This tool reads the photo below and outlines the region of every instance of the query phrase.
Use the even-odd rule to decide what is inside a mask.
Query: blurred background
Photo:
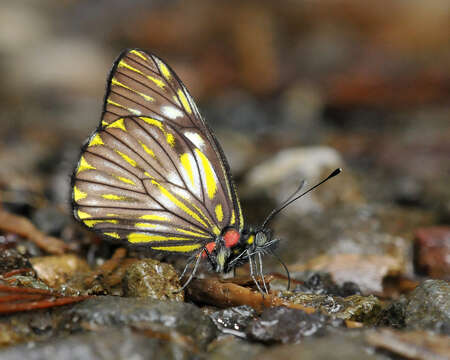
[[[44,232],[60,237],[67,242],[86,237],[71,219],[69,199],[69,179],[82,143],[99,123],[107,74],[114,60],[123,48],[140,47],[165,59],[179,75],[196,100],[203,115],[215,130],[231,164],[249,223],[260,224],[267,213],[289,195],[303,178],[312,184],[338,166],[344,167],[343,174],[285,211],[275,224],[279,235],[285,239],[280,248],[288,263],[301,270],[305,261],[326,252],[388,255],[399,261],[382,274],[411,274],[415,271],[410,257],[415,232],[422,227],[444,225],[450,223],[450,69],[449,25],[450,3],[445,0],[428,1],[410,0],[363,2],[355,0],[286,1],[189,1],[109,0],[87,1],[23,0],[0,2],[0,197],[4,209],[29,217]],[[448,259],[444,261],[444,270],[437,270],[438,277],[448,276]],[[381,289],[379,285],[358,284],[370,290]],[[450,248],[447,236],[444,249]]]

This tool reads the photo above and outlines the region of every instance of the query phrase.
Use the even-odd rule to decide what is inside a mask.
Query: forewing
[[[216,237],[225,226],[242,227],[241,210],[228,171],[228,167],[215,138],[201,118],[190,95],[171,69],[156,57],[137,50],[131,50],[123,53],[116,62],[110,76],[101,125],[86,144],[73,176],[73,192],[74,214],[77,219],[92,229],[112,238],[148,245],[157,250],[188,252],[195,251]]]

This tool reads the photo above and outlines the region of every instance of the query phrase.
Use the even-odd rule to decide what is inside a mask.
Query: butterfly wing
[[[242,213],[227,163],[222,150],[214,135],[200,115],[192,97],[174,72],[160,58],[136,49],[124,51],[116,61],[109,77],[101,124],[85,145],[73,176],[73,190],[72,195],[75,218],[90,228],[109,237],[139,244],[145,244],[156,250],[191,252],[197,250],[216,237],[228,225],[240,230],[243,226]]]

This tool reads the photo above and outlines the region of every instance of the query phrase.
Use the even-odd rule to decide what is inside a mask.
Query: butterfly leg
[[[186,274],[187,270],[194,260],[195,260],[196,256],[194,255],[195,256],[191,256],[188,260],[181,274],[178,278],[179,281],[181,281],[185,274]]]
[[[201,256],[202,252],[201,252],[197,255],[196,256],[196,261],[193,269],[191,273],[186,281],[182,286],[181,288],[174,292],[177,293],[178,293],[184,290],[189,284],[192,280],[194,276],[197,271],[200,261],[202,257]]]
[[[259,274],[262,280],[263,284],[266,294],[270,294],[269,293],[265,280],[263,270],[262,257],[260,252],[257,253],[258,257],[259,273]]]
[[[264,295],[264,293],[261,288],[255,276],[253,266],[253,262],[252,257],[249,251],[247,249],[247,253],[249,261],[250,275],[257,287],[260,292]]]

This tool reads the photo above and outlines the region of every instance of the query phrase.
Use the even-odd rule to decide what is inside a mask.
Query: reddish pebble
[[[438,226],[434,227],[421,228],[416,231],[415,247],[416,257],[416,264],[419,272],[434,278],[445,279],[450,279],[450,227],[446,226]]]

